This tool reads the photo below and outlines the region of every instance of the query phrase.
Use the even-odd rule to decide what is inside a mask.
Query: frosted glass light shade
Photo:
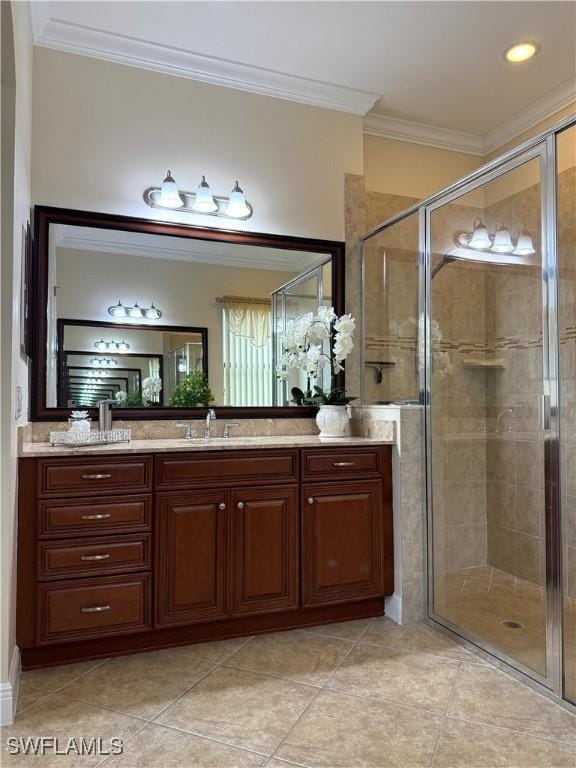
[[[513,251],[514,255],[523,256],[531,255],[535,253],[532,238],[528,235],[523,234],[519,236],[516,247]]]
[[[495,234],[492,250],[497,253],[511,253],[514,249],[509,230],[501,224]]]
[[[235,185],[230,195],[229,202],[226,210],[226,214],[231,217],[238,218],[242,218],[248,216],[250,213],[250,209],[246,203],[245,195],[243,191],[239,186],[238,180]]]
[[[479,218],[474,225],[474,231],[470,239],[468,244],[471,248],[478,249],[489,249],[492,245],[492,241],[485,226]]]
[[[109,314],[115,317],[126,317],[126,312],[125,308],[119,300],[118,305],[111,306],[108,310]]]
[[[157,308],[155,306],[153,302],[150,307],[144,311],[144,316],[148,319],[158,319],[162,316],[162,312]]]
[[[158,199],[157,204],[165,208],[173,209],[182,207],[184,205],[184,201],[180,196],[178,187],[172,175],[169,169],[162,184],[161,191]]]
[[[136,302],[134,306],[132,307],[128,307],[127,309],[127,313],[129,317],[134,318],[141,318],[142,316],[142,311],[137,302]]]
[[[218,207],[213,197],[210,187],[206,181],[205,176],[202,176],[202,180],[196,190],[196,195],[192,208],[197,211],[203,213],[212,213],[217,211]]]

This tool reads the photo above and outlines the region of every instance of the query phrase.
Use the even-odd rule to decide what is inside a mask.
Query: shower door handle
[[[548,431],[550,428],[550,406],[551,402],[550,395],[542,395],[540,399],[540,423],[542,431]]]

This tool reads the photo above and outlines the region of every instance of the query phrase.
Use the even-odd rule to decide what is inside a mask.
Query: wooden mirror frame
[[[198,227],[194,225],[170,223],[111,214],[89,212],[46,206],[34,206],[34,271],[36,282],[33,299],[33,355],[31,376],[30,421],[64,421],[70,416],[71,408],[46,407],[47,309],[49,242],[49,226],[58,224],[127,231],[229,243],[328,254],[332,260],[332,293],[335,312],[340,316],[345,310],[345,244],[341,242],[290,236]],[[316,408],[295,406],[245,407],[214,406],[218,415],[226,419],[251,418],[292,418],[313,417]],[[114,418],[121,420],[185,420],[205,418],[207,409],[198,407],[193,409],[169,407],[153,408],[126,408],[114,407]],[[338,377],[338,386],[344,387],[343,374]],[[97,418],[97,409],[90,409],[91,418]]]

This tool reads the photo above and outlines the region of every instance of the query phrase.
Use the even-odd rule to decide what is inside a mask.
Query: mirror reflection
[[[281,336],[292,318],[332,304],[332,260],[326,254],[125,231],[56,224],[50,225],[49,252],[46,390],[48,407],[94,407],[101,399],[112,399],[122,407],[269,406],[289,404],[291,387],[305,385],[297,371],[288,382],[276,377],[276,364],[282,350]]]

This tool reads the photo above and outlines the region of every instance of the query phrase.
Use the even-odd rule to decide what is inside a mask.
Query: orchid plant
[[[311,312],[291,320],[281,337],[284,348],[277,367],[277,377],[284,381],[288,380],[290,370],[303,370],[307,376],[308,384],[306,393],[299,387],[291,388],[292,402],[301,405],[345,405],[354,399],[346,395],[345,390],[331,387],[328,391],[311,383],[319,378],[320,374],[325,367],[330,368],[330,378],[344,370],[343,362],[352,351],[354,344],[355,320],[349,313],[338,317],[332,307],[319,306],[316,314]]]
[[[157,403],[159,395],[162,389],[162,381],[159,377],[153,376],[149,376],[144,379],[142,383],[142,395],[145,402],[152,405]]]

